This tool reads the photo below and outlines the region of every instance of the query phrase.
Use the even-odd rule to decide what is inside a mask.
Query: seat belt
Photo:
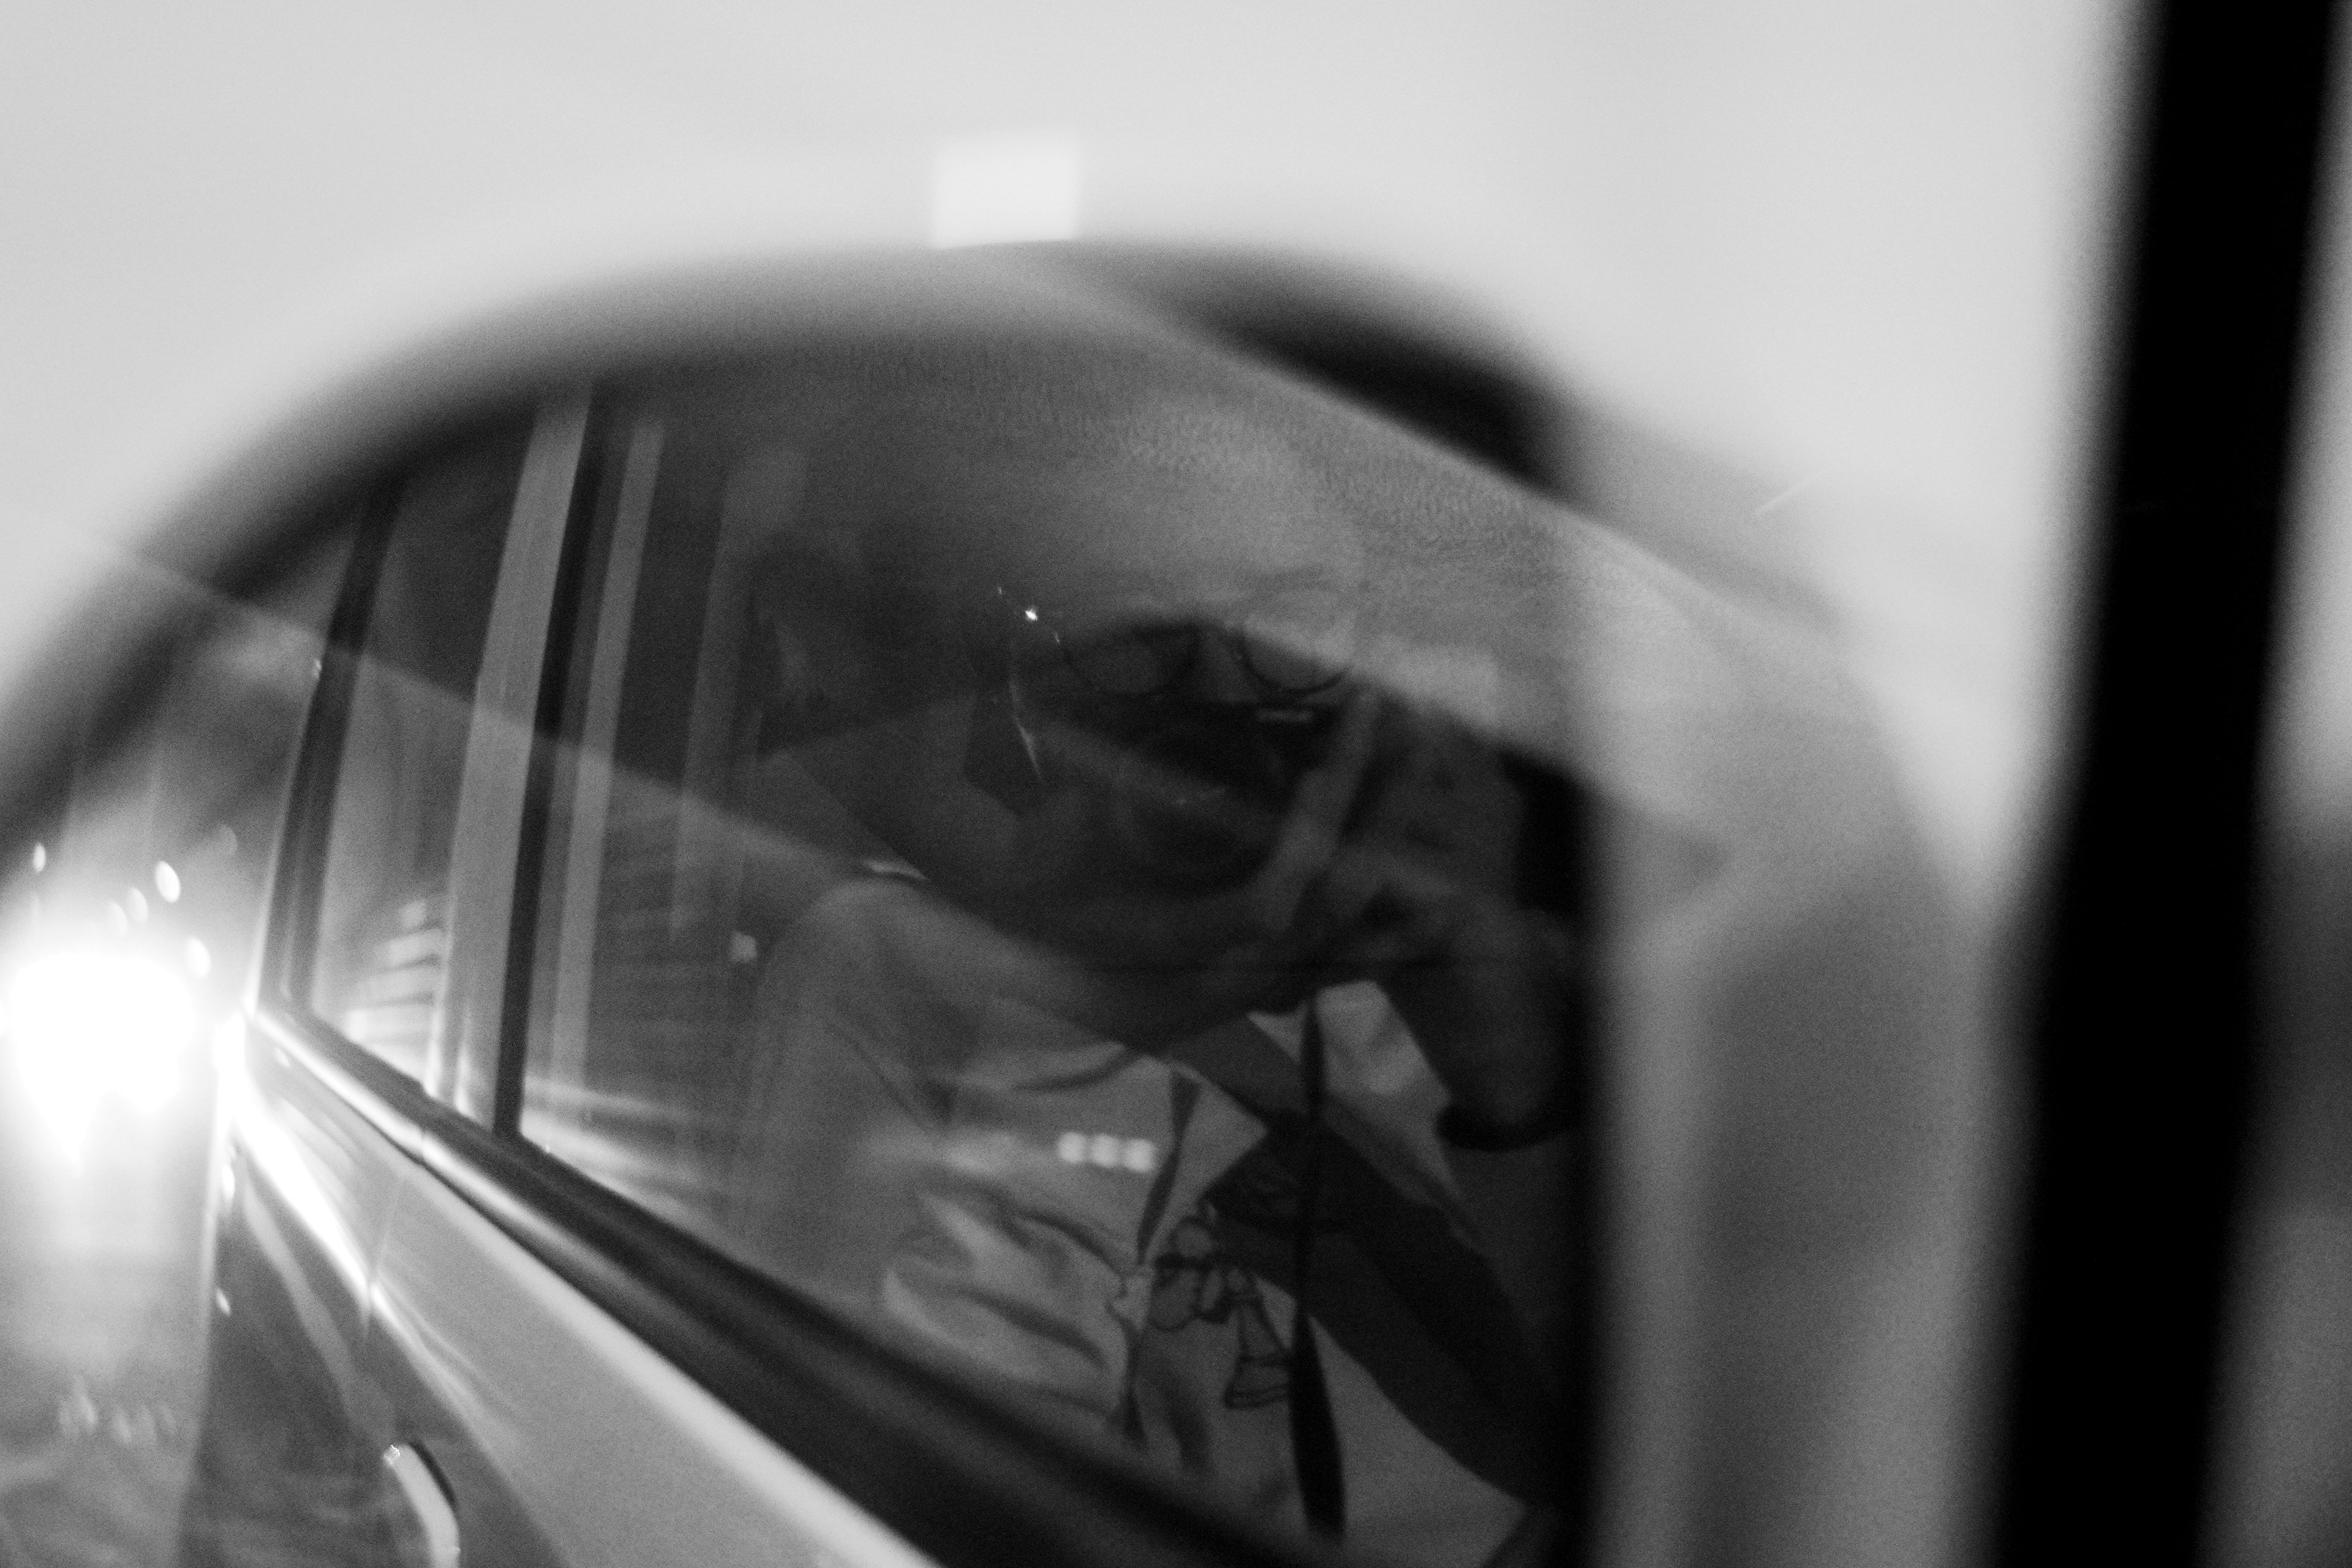
[[[1557,1504],[1561,1453],[1561,1412],[1512,1304],[1488,1260],[1462,1238],[1443,1210],[1403,1194],[1345,1133],[1344,1109],[1318,1103],[1324,1089],[1258,1026],[1243,1017],[1181,1043],[1164,1055],[1202,1076],[1267,1126],[1267,1134],[1205,1194],[1221,1242],[1234,1262],[1289,1292],[1300,1305],[1299,1330],[1310,1315],[1367,1373],[1402,1415],[1467,1470],[1530,1506]],[[1297,1404],[1316,1403],[1329,1421],[1328,1393],[1311,1334],[1294,1331],[1294,1438],[1304,1506],[1338,1506],[1307,1490],[1313,1467],[1328,1462],[1323,1441],[1297,1414]],[[1321,1066],[1319,1023],[1311,1005],[1301,1056]],[[1338,1468],[1336,1422],[1328,1461]]]

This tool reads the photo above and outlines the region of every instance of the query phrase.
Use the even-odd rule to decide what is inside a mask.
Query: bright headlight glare
[[[150,1114],[170,1100],[179,1087],[183,1061],[194,1034],[194,1004],[185,984],[167,967],[142,957],[106,952],[69,952],[48,954],[26,964],[9,987],[7,1018],[11,1047],[30,1102],[64,1148],[75,1152],[103,1102],[113,1098]]]
[[[242,1080],[245,1060],[245,1027],[242,1015],[232,1012],[223,1018],[214,1030],[211,1038],[215,1068],[223,1077],[234,1081]]]

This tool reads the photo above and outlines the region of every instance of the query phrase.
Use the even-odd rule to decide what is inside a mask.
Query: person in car
[[[763,984],[733,1225],[755,1258],[880,1315],[898,1335],[1008,1382],[1045,1410],[1136,1445],[1265,1514],[1370,1542],[1403,1562],[1467,1563],[1537,1551],[1553,1515],[1562,1149],[1574,1109],[1572,933],[1518,898],[1524,800],[1471,715],[1403,697],[1416,656],[1379,624],[1362,530],[1283,427],[1285,403],[1216,374],[1135,375],[1082,362],[982,400],[933,380],[864,410],[858,437],[819,475],[786,582],[801,613],[770,617],[796,760],[872,837],[780,941]]]

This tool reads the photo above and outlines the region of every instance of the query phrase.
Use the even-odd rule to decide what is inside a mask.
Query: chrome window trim
[[[551,623],[586,437],[590,405],[584,393],[541,407],[526,449],[494,595],[460,780],[450,871],[449,945],[471,957],[465,967],[451,966],[449,985],[428,1048],[423,1084],[427,1093],[481,1121],[492,1117],[499,1037],[507,1022],[508,963],[515,914],[516,879]]]
[[[593,964],[593,915],[601,890],[604,836],[615,771],[613,760],[638,586],[665,431],[659,420],[648,417],[634,423],[625,443],[613,534],[594,623],[598,636],[589,661],[585,706],[570,813],[551,1015],[548,1022],[549,1079],[557,1085],[575,1088],[584,1081],[589,982]]]
[[[424,1121],[433,1104],[412,1079],[298,1008],[265,1003],[253,1008],[246,1024],[247,1047],[277,1050],[327,1089],[411,1160],[422,1163],[425,1157]]]

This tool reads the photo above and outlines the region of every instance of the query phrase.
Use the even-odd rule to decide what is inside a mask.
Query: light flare
[[[66,1155],[77,1159],[89,1129],[109,1100],[151,1116],[171,1101],[180,1089],[184,1061],[196,1031],[194,1003],[186,985],[170,968],[141,955],[69,950],[36,958],[18,972],[7,994],[7,1029],[13,1056],[29,1103]]]

